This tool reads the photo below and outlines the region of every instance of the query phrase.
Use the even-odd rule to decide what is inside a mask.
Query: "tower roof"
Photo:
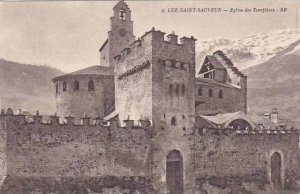
[[[130,11],[130,9],[124,0],[120,0],[113,8],[114,9],[126,8],[126,9]]]
[[[114,69],[110,67],[95,65],[96,66],[91,66],[74,72],[67,74],[65,74],[61,76],[59,76],[53,79],[54,83],[57,80],[68,77],[78,76],[87,75],[96,75],[113,76],[114,74]]]

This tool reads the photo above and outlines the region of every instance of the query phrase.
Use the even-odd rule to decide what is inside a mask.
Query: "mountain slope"
[[[252,111],[261,113],[271,109],[274,107],[277,107],[282,117],[296,121],[298,123],[300,123],[300,76],[300,39],[292,44],[287,48],[281,52],[280,52],[274,57],[263,63],[247,69],[243,72],[248,76],[248,100],[249,106]]]
[[[212,53],[217,50],[221,50],[232,60],[234,64],[248,76],[248,107],[249,111],[259,114],[263,114],[265,112],[270,112],[273,108],[277,108],[279,111],[279,116],[284,119],[296,121],[300,127],[300,96],[300,29],[286,29],[284,30],[278,30],[271,32],[258,34],[235,40],[219,38],[201,42],[197,44],[197,65],[196,69],[198,70],[201,66],[205,56]]]
[[[1,108],[5,108],[11,107],[14,109],[18,109],[27,110],[33,113],[38,110],[42,113],[49,114],[55,112],[55,105],[54,86],[51,79],[63,73],[59,71],[50,67],[45,66],[27,65],[4,60],[5,59],[0,59],[0,94],[1,100],[0,102]]]
[[[281,52],[288,48],[292,43],[296,42],[299,38],[300,30],[298,29],[285,29],[283,30],[278,30],[267,33],[262,33],[245,37],[240,39],[234,39],[234,40],[222,38],[218,38],[200,42],[197,43],[197,67],[199,67],[203,61],[205,56],[217,50],[222,50],[235,64],[240,70],[243,70],[251,67],[265,62],[274,57]]]

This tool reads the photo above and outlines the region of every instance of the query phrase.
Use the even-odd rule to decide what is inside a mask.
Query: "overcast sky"
[[[24,63],[49,65],[66,72],[70,72],[93,65],[99,65],[99,49],[102,44],[107,38],[107,32],[109,29],[109,19],[112,15],[112,8],[116,3],[116,1],[95,1],[91,2],[85,1],[76,1],[60,2],[57,1],[53,2],[0,2],[0,57],[9,60]],[[217,37],[234,38],[241,38],[253,34],[272,31],[277,29],[292,28],[297,28],[297,8],[300,7],[300,2],[291,0],[271,1],[228,1],[126,1],[132,11],[132,19],[134,22],[134,33],[138,38],[153,27],[170,34],[173,31],[180,36],[193,36],[200,41]],[[219,7],[224,9],[237,8],[272,8],[276,9],[287,8],[287,12],[283,13],[179,13],[172,13],[162,12],[162,9],[173,8],[206,8]]]

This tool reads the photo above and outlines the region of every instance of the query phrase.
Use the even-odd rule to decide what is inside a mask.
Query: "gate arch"
[[[169,193],[170,194],[183,194],[183,161],[182,154],[177,150],[173,150],[168,153],[166,163],[166,182],[167,190]]]
[[[271,180],[275,188],[279,189],[283,187],[282,183],[283,183],[283,165],[282,165],[283,163],[281,154],[278,152],[274,152],[271,156]]]

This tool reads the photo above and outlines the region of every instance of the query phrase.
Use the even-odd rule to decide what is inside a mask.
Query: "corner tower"
[[[135,38],[133,34],[133,21],[131,21],[131,11],[128,6],[124,1],[125,0],[121,0],[114,6],[113,11],[113,15],[110,19],[110,30],[108,33],[108,38],[101,47],[99,51],[100,51],[100,65],[103,66],[115,67],[115,62],[114,57],[120,53],[123,49],[127,47],[134,42]]]

